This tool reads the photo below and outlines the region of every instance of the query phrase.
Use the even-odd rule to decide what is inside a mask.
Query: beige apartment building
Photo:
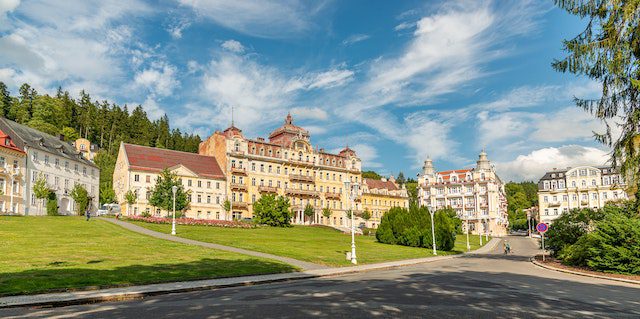
[[[149,199],[157,178],[162,169],[167,169],[178,176],[190,197],[190,207],[185,213],[185,217],[200,219],[229,219],[223,208],[227,184],[223,173],[215,158],[191,153],[121,143],[113,175],[113,185],[117,200],[121,207],[121,211],[128,215],[139,215],[146,211],[154,216],[164,216],[169,213],[149,205]],[[125,199],[125,194],[130,190],[135,192],[137,200],[130,208]]]
[[[25,181],[26,171],[25,165],[26,161],[26,153],[15,145],[10,136],[0,130],[0,212],[7,214],[25,214],[23,193]]]
[[[539,221],[547,223],[552,222],[563,213],[575,208],[592,208],[597,209],[603,207],[605,203],[612,200],[627,199],[626,186],[620,172],[610,167],[580,166],[575,168],[554,169],[543,176],[538,183],[539,215]]]
[[[418,196],[419,204],[428,207],[431,211],[449,207],[453,208],[462,220],[463,230],[467,230],[467,224],[471,233],[476,234],[480,233],[495,236],[502,236],[507,234],[508,224],[507,202],[503,183],[496,173],[495,169],[487,158],[487,154],[483,150],[479,155],[475,168],[436,172],[430,158],[424,162],[423,171],[418,177]]]
[[[366,226],[370,228],[377,228],[382,220],[383,215],[393,207],[399,207],[408,208],[409,204],[409,197],[405,185],[398,185],[394,177],[390,176],[388,179],[383,177],[379,180],[367,178],[363,178],[363,182],[359,200],[358,201],[358,207],[360,211],[368,210],[372,217],[366,222]]]
[[[245,137],[241,130],[233,125],[221,132],[217,131],[199,145],[199,154],[214,157],[227,177],[226,193],[232,204],[232,218],[252,217],[253,203],[264,194],[274,194],[288,197],[294,214],[293,222],[298,224],[317,222],[324,219],[321,209],[327,207],[333,212],[329,220],[332,226],[348,226],[346,213],[352,202],[344,182],[348,180],[353,184],[361,182],[361,161],[353,150],[347,147],[335,155],[311,144],[309,131],[294,125],[292,116],[289,114],[282,125],[274,130],[267,139],[262,138],[250,139]],[[315,212],[313,217],[305,217],[303,211],[307,204],[313,206]]]

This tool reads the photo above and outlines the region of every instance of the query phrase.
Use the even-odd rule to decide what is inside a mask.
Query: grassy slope
[[[126,285],[269,273],[286,272],[295,270],[290,266],[279,262],[166,241],[134,233],[112,224],[97,220],[85,221],[80,217],[0,217],[0,295],[33,293],[67,288],[98,287]]]
[[[345,266],[351,264],[345,258],[345,252],[350,251],[350,235],[343,234],[333,229],[322,227],[296,226],[289,228],[263,227],[255,229],[245,229],[199,226],[178,226],[178,236],[201,241],[221,244],[289,257],[310,262],[334,266]],[[382,244],[375,241],[375,237],[369,236],[356,236],[357,256],[360,264],[374,263],[395,260],[428,257],[433,255],[429,249]],[[443,255],[463,252],[466,248],[466,239],[465,235],[458,235],[454,252],[438,252]],[[161,232],[170,232],[170,225],[135,222],[137,225]],[[470,236],[471,248],[476,250],[479,246],[478,236]]]

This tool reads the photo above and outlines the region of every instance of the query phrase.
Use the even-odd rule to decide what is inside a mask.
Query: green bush
[[[151,217],[151,213],[145,210],[146,211],[143,211],[141,215],[144,217]]]
[[[275,195],[263,195],[260,199],[255,202],[253,208],[253,219],[257,224],[261,224],[278,227],[289,227],[292,214],[289,209],[289,202],[288,198],[281,196],[276,197]]]
[[[594,210],[587,208],[582,209],[575,209],[568,212],[564,213],[554,221],[546,235],[550,238],[544,243],[551,252],[552,255],[562,259],[564,248],[577,242],[579,238],[586,234],[596,221],[603,219],[604,215],[603,210],[594,211]]]
[[[431,218],[427,209],[412,205],[409,209],[397,207],[392,208],[384,215],[380,224],[376,232],[376,238],[380,243],[395,244],[416,247],[431,247],[432,243],[431,228]],[[446,210],[438,211],[434,214],[436,241],[437,249],[444,250],[450,250],[454,247],[456,232],[457,218],[452,218],[450,212]]]
[[[563,252],[563,261],[568,264],[582,266],[586,266],[592,269],[607,272],[634,274],[640,274],[640,218],[636,217],[630,217],[627,214],[615,212],[608,215],[602,220],[597,222],[594,231],[585,234],[578,239],[575,244],[566,247]]]
[[[52,216],[56,216],[59,214],[58,209],[58,205],[56,197],[56,195],[54,192],[50,192],[47,201],[46,205],[47,215]]]

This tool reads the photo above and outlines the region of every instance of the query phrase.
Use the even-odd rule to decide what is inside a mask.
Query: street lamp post
[[[487,218],[485,221],[485,242],[488,242],[489,226],[490,218]]]
[[[484,227],[483,220],[481,219],[477,220],[479,221],[478,231],[480,246],[484,245],[483,244],[482,229],[480,229]]]
[[[531,237],[531,215],[529,211],[527,213],[527,222],[528,226],[527,231],[529,237]]]
[[[467,251],[469,251],[471,250],[469,238],[469,218],[467,215],[466,224],[466,237]]]
[[[435,235],[434,216],[434,211],[431,209],[429,209],[429,211],[431,218],[431,223],[432,237],[432,241],[433,255],[437,255],[436,246]]]
[[[351,182],[347,179],[344,183],[348,198],[348,206],[351,216],[351,264],[357,264],[356,252],[355,237],[354,217],[353,204],[354,197],[353,190],[357,193],[358,189],[358,184],[354,184],[352,190]]]
[[[173,201],[173,213],[172,226],[172,230],[171,234],[174,235],[176,235],[176,226],[175,222],[176,208],[175,209],[176,203],[176,195],[178,187],[174,185],[173,187],[172,185]]]

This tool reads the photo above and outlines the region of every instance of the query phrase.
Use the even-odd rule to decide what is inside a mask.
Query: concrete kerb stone
[[[182,282],[177,282],[154,284],[97,290],[31,295],[0,297],[0,308],[6,308],[30,306],[43,306],[56,307],[81,304],[138,299],[148,296],[193,291],[198,291],[281,282],[308,279],[322,277],[330,277],[353,273],[396,268],[451,259],[481,253],[476,251],[488,247],[488,252],[500,242],[500,238],[494,238],[488,244],[475,251],[461,254],[412,259],[357,266],[319,269],[314,269],[303,272],[225,278]]]
[[[555,267],[541,263],[536,260],[535,255],[529,259],[533,264],[539,267],[550,270],[559,272],[572,274],[582,276],[588,277],[608,280],[627,283],[633,284],[640,285],[640,281],[621,278],[611,277],[606,276],[587,273],[565,269]]]

